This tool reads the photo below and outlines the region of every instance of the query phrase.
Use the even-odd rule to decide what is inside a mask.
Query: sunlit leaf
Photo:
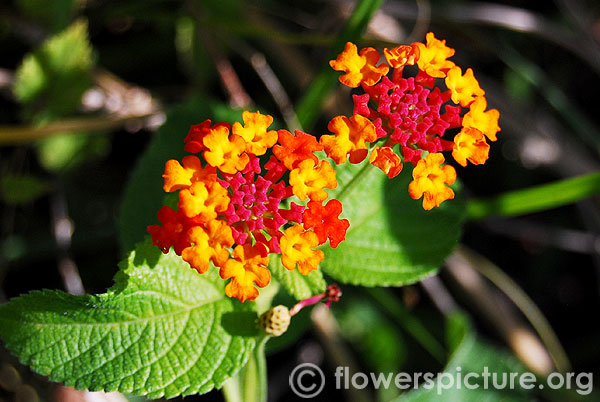
[[[297,269],[291,271],[286,269],[282,264],[279,255],[273,255],[270,260],[269,269],[274,278],[282,285],[287,292],[298,300],[305,299],[314,295],[325,291],[326,283],[320,270],[315,270],[306,275],[300,274]]]
[[[173,253],[164,256],[149,240],[140,244],[121,265],[121,270],[115,278],[115,285],[104,294],[76,296],[59,291],[36,291],[12,300],[0,307],[0,334],[7,348],[35,371],[59,382],[81,389],[118,391],[137,394],[147,394],[150,398],[169,397],[207,392],[221,385],[244,365],[255,344],[257,318],[253,303],[243,304],[224,295],[224,283],[215,272],[201,276]]]

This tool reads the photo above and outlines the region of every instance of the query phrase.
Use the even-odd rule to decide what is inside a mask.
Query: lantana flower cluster
[[[423,197],[423,208],[429,210],[454,197],[454,191],[449,187],[456,179],[456,170],[450,165],[444,165],[445,158],[442,152],[450,150],[456,162],[464,167],[469,162],[476,165],[483,164],[488,158],[490,146],[487,141],[497,141],[499,112],[495,109],[487,110],[485,92],[480,86],[470,67],[464,71],[449,59],[456,51],[446,45],[445,40],[437,40],[433,33],[427,33],[425,44],[418,42],[384,50],[385,61],[379,64],[381,58],[378,51],[370,47],[359,50],[353,43],[347,43],[343,52],[330,62],[332,68],[345,73],[339,79],[342,84],[352,88],[362,87],[365,93],[353,95],[354,107],[353,115],[349,118],[342,116],[335,117],[329,124],[329,130],[335,134],[322,136],[320,141],[329,157],[339,164],[344,162],[359,163],[368,157],[369,162],[383,170],[390,179],[399,174],[403,167],[403,162],[413,163],[413,180],[409,185],[409,194],[414,200]],[[403,78],[406,66],[416,66],[417,71],[415,76]],[[446,88],[436,86],[441,80]],[[448,134],[455,131],[453,139]]]
[[[280,255],[282,265],[305,275],[316,269],[325,256],[318,247],[328,242],[334,249],[345,237],[350,222],[339,218],[343,206],[338,199],[328,199],[327,189],[337,188],[336,173],[328,160],[320,160],[315,152],[323,151],[335,164],[368,162],[379,168],[390,178],[397,176],[408,161],[414,166],[408,192],[413,199],[423,198],[423,208],[428,210],[455,196],[450,186],[456,181],[456,170],[445,162],[444,151],[449,151],[459,165],[484,164],[490,154],[488,141],[496,141],[499,113],[494,109],[487,110],[485,94],[469,67],[465,72],[449,59],[455,51],[429,32],[425,44],[419,42],[384,50],[385,62],[375,48],[360,49],[350,42],[330,66],[344,72],[339,82],[352,88],[362,87],[364,93],[353,95],[354,107],[353,116],[335,116],[328,124],[329,133],[319,138],[298,130],[293,134],[286,130],[269,130],[273,120],[272,116],[244,111],[241,122],[212,124],[209,119],[191,128],[185,140],[185,151],[192,153],[181,161],[168,160],[163,174],[165,192],[178,192],[177,210],[164,205],[157,214],[161,224],[147,227],[154,243],[166,254],[171,248],[201,274],[215,265],[226,283],[225,293],[242,301],[257,299],[260,289],[270,282],[269,259],[272,254]],[[406,71],[416,70],[414,76],[404,77]]]
[[[243,301],[256,299],[260,289],[270,283],[269,260],[270,254],[280,254],[282,264],[289,270],[297,269],[305,275],[316,269],[324,257],[324,252],[315,248],[329,241],[332,248],[344,240],[349,223],[347,219],[338,219],[343,207],[337,199],[328,199],[327,189],[337,188],[336,173],[327,160],[320,161],[314,151],[323,151],[323,146],[313,136],[298,130],[293,134],[285,130],[268,130],[273,122],[272,116],[244,111],[242,124],[238,121],[232,126],[223,122],[211,125],[211,120],[192,126],[185,140],[185,151],[192,153],[181,161],[168,160],[163,176],[165,192],[178,192],[179,203],[176,210],[164,205],[157,214],[161,224],[147,227],[154,243],[166,254],[171,248],[201,274],[207,272],[212,264],[218,268],[222,278],[229,281],[225,288],[226,295]],[[261,167],[261,157],[268,159]]]

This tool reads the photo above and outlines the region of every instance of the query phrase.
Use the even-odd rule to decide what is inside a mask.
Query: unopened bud
[[[275,336],[279,336],[286,332],[290,323],[291,319],[290,313],[287,307],[282,305],[278,305],[270,309],[261,315],[259,321],[259,325],[268,335]]]

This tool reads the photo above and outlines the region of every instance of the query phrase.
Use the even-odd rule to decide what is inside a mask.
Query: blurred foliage
[[[30,118],[40,122],[71,114],[79,108],[82,94],[91,84],[91,73],[94,66],[91,46],[88,39],[88,24],[83,21],[78,21],[64,31],[48,40],[37,50],[25,57],[15,76],[14,93],[18,100],[25,105],[26,115]]]
[[[103,157],[107,155],[110,149],[110,139],[105,136],[97,136],[93,134],[77,133],[67,133],[62,135],[58,135],[39,141],[36,148],[39,156],[39,161],[42,166],[50,171],[65,171],[73,168],[84,162],[89,162]]]
[[[501,382],[502,373],[523,373],[527,370],[510,354],[478,339],[473,332],[467,319],[459,314],[449,316],[447,326],[447,339],[452,348],[450,360],[444,371],[456,377],[460,371],[463,377],[469,373],[479,374],[484,372],[485,367],[492,376],[496,374]],[[393,401],[422,401],[426,402],[440,400],[456,402],[500,401],[515,402],[527,400],[535,400],[534,392],[522,389],[518,385],[512,389],[507,388],[503,390],[484,389],[483,380],[479,377],[470,382],[477,387],[473,389],[449,386],[450,381],[446,378],[437,380],[433,388],[420,390],[399,398]]]
[[[48,192],[50,188],[49,184],[40,178],[30,175],[24,175],[18,176],[4,173],[0,179],[0,198],[7,204],[14,205],[31,202]]]
[[[57,32],[67,27],[75,13],[77,7],[81,0],[57,0],[53,1],[37,0],[17,0],[16,5],[23,15],[34,20],[38,21],[53,32]]]

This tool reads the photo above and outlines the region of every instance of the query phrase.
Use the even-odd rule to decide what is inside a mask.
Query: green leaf
[[[321,270],[315,270],[307,275],[303,275],[298,272],[298,270],[288,270],[282,265],[280,255],[273,255],[270,259],[269,269],[272,275],[285,289],[285,290],[297,300],[302,300],[310,297],[314,295],[325,291],[327,284],[323,277]]]
[[[39,49],[25,57],[21,65],[16,72],[14,92],[19,101],[28,106],[27,110],[31,118],[35,117],[36,121],[43,121],[70,114],[77,110],[83,93],[91,85],[91,72],[94,65],[91,46],[87,34],[87,23],[83,21],[77,21],[64,31],[44,42]]]
[[[21,175],[3,174],[0,180],[0,197],[4,203],[15,205],[31,202],[45,194],[49,189],[49,184],[45,181],[35,176],[29,175]]]
[[[600,172],[590,174],[562,180],[521,190],[504,193],[490,199],[478,199],[470,201],[468,205],[468,218],[473,219],[481,219],[492,215],[505,216],[516,216],[536,212],[567,205],[600,192]]]
[[[296,110],[298,119],[302,127],[306,130],[310,130],[319,114],[326,95],[330,92],[336,83],[339,72],[333,70],[328,63],[329,59],[335,59],[338,53],[342,51],[346,42],[357,42],[361,37],[372,17],[382,4],[384,0],[360,0],[357,4],[352,14],[348,20],[343,30],[337,38],[332,47],[332,52],[328,60],[324,61],[322,69],[313,81],[310,87],[301,100]]]
[[[119,217],[119,231],[122,250],[129,250],[147,234],[146,227],[157,222],[157,213],[161,206],[166,195],[163,189],[163,175],[166,162],[171,159],[180,159],[185,155],[184,148],[184,140],[189,130],[191,125],[200,123],[209,118],[214,122],[223,121],[232,122],[241,119],[242,112],[234,110],[216,101],[199,96],[169,110],[165,124],[159,129],[145,153],[140,159],[128,182],[121,205]]]
[[[147,394],[150,398],[169,397],[207,392],[214,388],[218,388],[244,365],[255,345],[257,330],[255,322],[257,318],[253,303],[243,304],[224,295],[224,283],[214,270],[201,276],[173,253],[164,255],[148,240],[139,245],[121,265],[121,270],[115,278],[115,285],[104,294],[76,296],[59,291],[36,291],[12,300],[7,304],[0,306],[0,334],[6,345],[23,363],[52,380],[81,389],[117,391],[136,394]]]
[[[412,200],[408,194],[408,184],[411,179],[411,170],[407,164],[399,176],[391,180],[381,171],[366,162],[358,165],[348,163],[337,167],[338,188],[330,192],[332,197],[340,199],[344,209],[342,216],[351,222],[345,240],[335,249],[325,249],[325,258],[321,265],[326,273],[341,282],[367,286],[399,286],[414,283],[436,272],[456,245],[460,237],[465,205],[462,196],[458,191],[455,199],[445,201],[441,206],[430,211],[423,210],[421,200]]]

